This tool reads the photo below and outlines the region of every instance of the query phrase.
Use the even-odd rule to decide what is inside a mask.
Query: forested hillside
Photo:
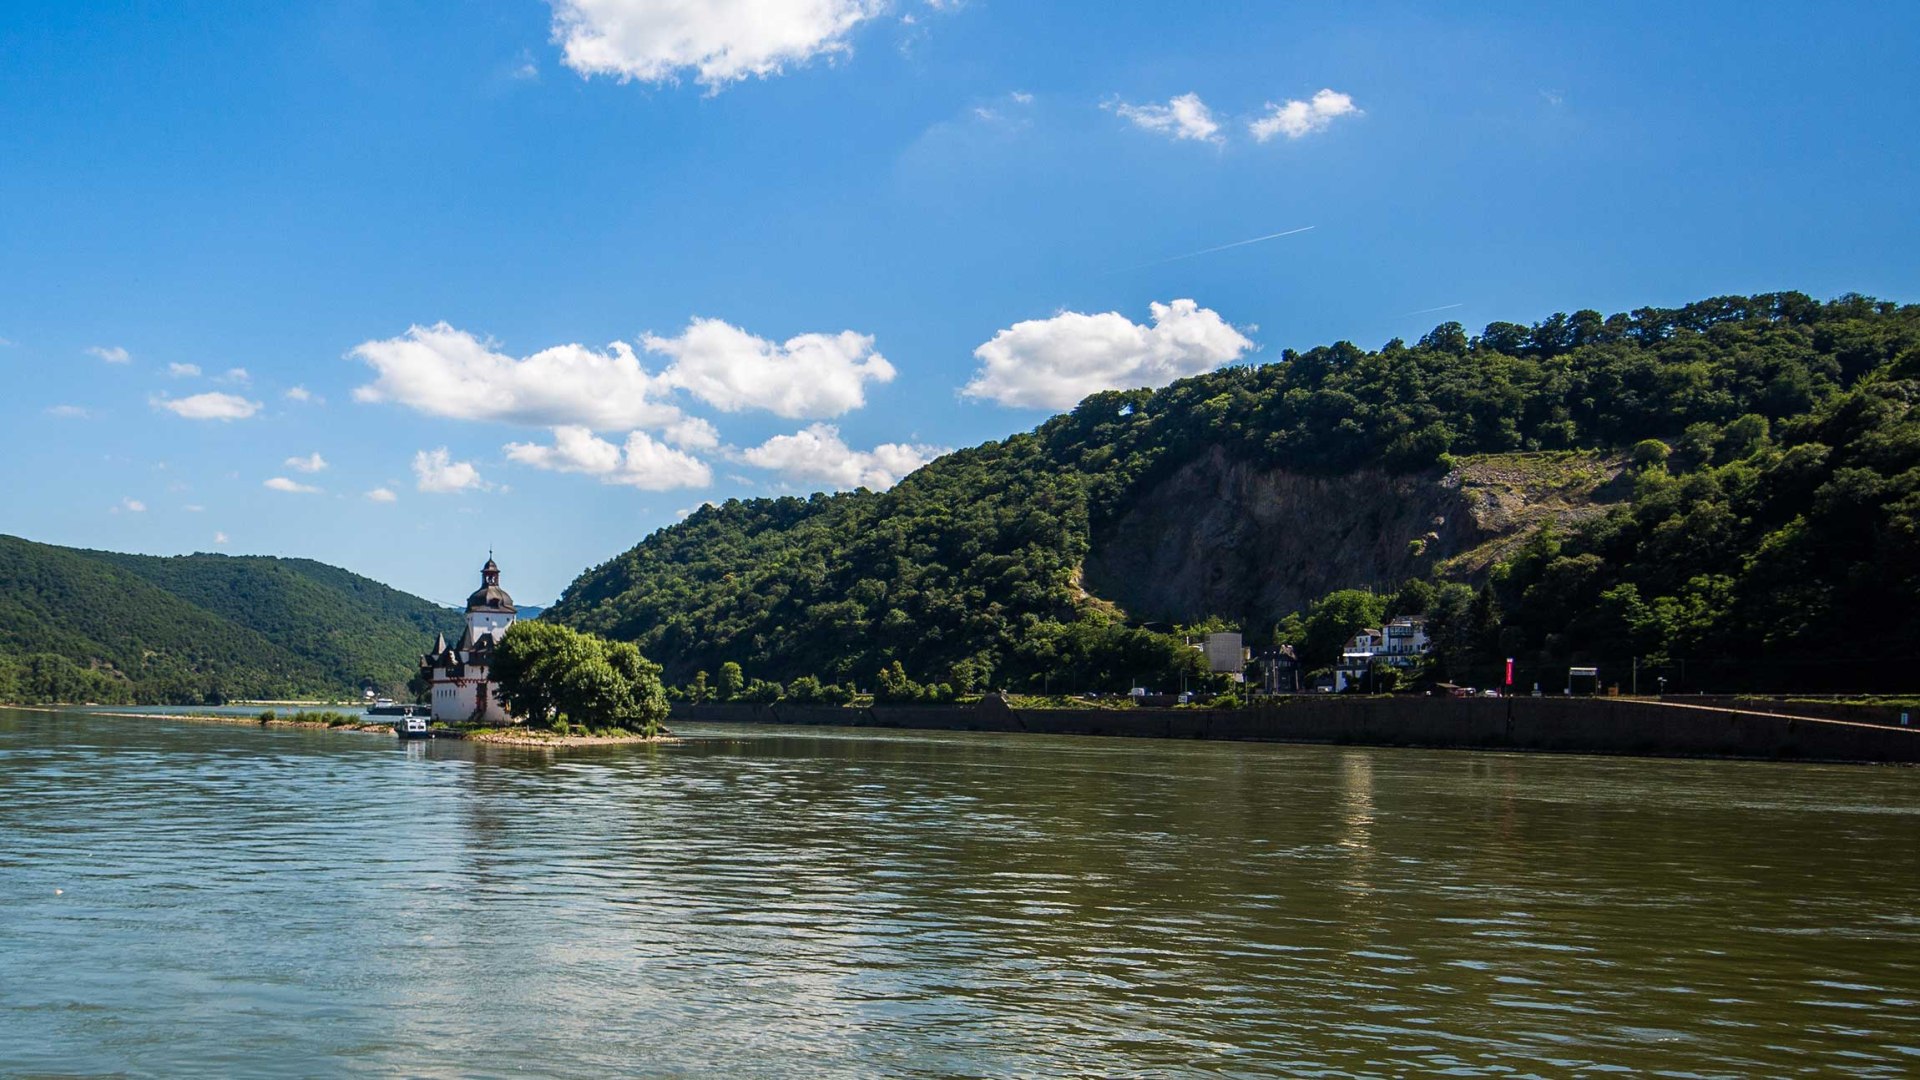
[[[309,560],[213,555],[153,557],[63,548],[0,536],[0,700],[196,703],[227,698],[346,694],[356,691],[364,678],[389,689],[403,686],[433,634],[458,628],[457,613],[337,568]]]
[[[1506,655],[1519,659],[1525,680],[1579,661],[1621,666],[1636,658],[1718,686],[1875,687],[1913,682],[1908,660],[1920,646],[1920,418],[1920,309],[1850,296],[1827,302],[1787,292],[1605,316],[1589,310],[1527,326],[1498,322],[1471,336],[1457,323],[1370,352],[1344,342],[1184,380],[1162,390],[1100,393],[1027,433],[942,457],[886,492],[727,502],[698,512],[578,579],[547,617],[636,642],[679,682],[731,660],[769,681],[808,676],[870,684],[893,660],[922,681],[1105,690],[1176,675],[1191,654],[1099,593],[1088,566],[1132,566],[1133,549],[1163,539],[1134,511],[1150,500],[1205,515],[1220,493],[1181,482],[1206,457],[1261,479],[1270,502],[1318,489],[1328,513],[1371,500],[1320,556],[1332,562],[1393,519],[1399,481],[1458,491],[1473,467],[1494,459],[1499,471],[1611,460],[1619,474],[1567,514],[1491,517],[1464,531],[1439,511],[1426,532],[1392,537],[1394,549],[1315,580],[1376,592],[1373,601],[1305,601],[1283,590],[1237,589],[1224,571],[1181,618],[1219,617],[1244,625],[1256,642],[1276,636],[1307,648],[1309,663],[1328,663],[1325,626],[1430,608],[1443,641],[1435,669],[1462,679],[1487,679]],[[1228,536],[1238,567],[1314,559],[1275,529]]]

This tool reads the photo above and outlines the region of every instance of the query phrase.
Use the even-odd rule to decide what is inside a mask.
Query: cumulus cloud
[[[835,416],[865,405],[864,386],[868,381],[886,383],[896,375],[891,363],[873,349],[874,338],[851,331],[801,334],[777,345],[718,319],[695,318],[680,336],[668,338],[647,334],[643,342],[647,350],[673,359],[662,379],[725,412],[757,407],[787,418],[819,418]]]
[[[401,337],[362,343],[348,354],[369,364],[377,373],[376,381],[353,391],[356,401],[397,403],[431,415],[464,420],[489,420],[538,426],[577,424],[601,429],[659,427],[682,419],[678,408],[659,399],[670,388],[642,365],[631,347],[618,341],[602,352],[576,344],[555,346],[519,360],[503,354],[473,335],[442,322],[429,327],[413,326]]]
[[[1211,309],[1202,308],[1192,299],[1179,299],[1150,305],[1152,326],[1136,324],[1114,311],[1092,315],[1066,311],[1047,319],[1023,321],[1001,331],[973,352],[981,366],[962,394],[1011,406],[1068,409],[1093,392],[1112,389],[1165,386],[1176,379],[1205,372],[1242,356],[1254,343]]]
[[[197,377],[202,374],[201,368],[194,364],[173,362],[168,365],[168,374],[175,378]]]
[[[788,480],[825,483],[839,490],[860,487],[883,491],[945,451],[932,446],[895,443],[882,444],[869,451],[856,451],[846,444],[833,424],[816,423],[794,434],[775,436],[760,446],[744,451],[740,457],[750,464],[778,472]]]
[[[583,76],[608,75],[624,81],[664,82],[676,79],[684,70],[693,72],[698,82],[713,91],[738,80],[779,74],[787,65],[848,51],[847,35],[854,27],[886,10],[883,0],[633,0],[550,0],[554,9],[553,38],[563,49],[563,63]]]
[[[68,419],[85,419],[91,414],[83,407],[70,404],[60,404],[49,407],[44,411],[49,415],[57,418]]]
[[[320,489],[314,486],[303,484],[286,477],[274,477],[265,481],[263,486],[269,489],[287,493],[304,494],[317,493]]]
[[[659,374],[647,369],[632,346],[617,341],[601,351],[575,344],[556,346],[517,360],[489,343],[445,323],[412,327],[401,337],[364,342],[349,353],[374,368],[376,380],[353,391],[357,401],[398,403],[430,415],[467,420],[487,420],[546,427],[575,426],[598,430],[648,430],[662,433],[666,442],[689,449],[711,449],[719,437],[709,422],[685,415],[668,397],[679,390],[726,412],[760,408],[788,418],[828,418],[864,406],[866,384],[890,382],[896,369],[874,349],[874,338],[851,331],[801,334],[778,344],[717,319],[696,318],[678,336],[645,335],[643,349],[668,361]]]
[[[234,367],[228,369],[218,380],[229,383],[246,383],[250,381],[250,373],[244,367]]]
[[[131,513],[142,513],[146,511],[148,507],[142,501],[131,498],[123,498],[119,506],[115,511],[122,510]]]
[[[285,391],[284,396],[290,400],[306,403],[320,400],[303,386],[297,385]]]
[[[128,350],[120,346],[94,346],[87,349],[87,353],[108,363],[117,364],[125,364],[130,362],[131,356]]]
[[[392,503],[397,501],[397,494],[389,488],[383,487],[378,487],[365,493],[365,497],[369,500],[380,503]]]
[[[1224,141],[1220,134],[1220,125],[1197,93],[1188,93],[1173,98],[1164,105],[1153,104],[1135,105],[1122,102],[1113,102],[1106,106],[1138,127],[1180,140],[1200,141],[1218,144]]]
[[[302,472],[315,473],[326,469],[329,465],[317,451],[304,457],[296,456],[285,459],[284,464],[289,467]]]
[[[220,392],[208,392],[176,399],[154,398],[153,404],[188,419],[229,421],[250,418],[262,408],[261,402],[249,400],[239,395]]]
[[[215,531],[213,541],[217,545],[223,545],[227,543],[229,538],[227,534],[221,531]]]
[[[663,433],[664,440],[670,444],[689,450],[712,450],[720,444],[718,430],[707,420],[697,417],[689,417],[668,426]]]
[[[412,465],[418,491],[434,493],[455,493],[468,490],[486,490],[490,488],[470,462],[452,461],[448,448],[442,447],[431,451],[423,450],[416,453]]]
[[[1349,95],[1324,88],[1305,101],[1294,99],[1278,105],[1266,104],[1267,114],[1249,123],[1249,131],[1257,141],[1266,142],[1278,135],[1296,139],[1325,130],[1338,117],[1363,114]]]
[[[587,427],[560,426],[553,429],[555,443],[550,446],[528,443],[509,443],[503,448],[510,460],[544,470],[593,475],[608,484],[619,484],[654,491],[707,486],[712,481],[710,466],[689,454],[672,448],[641,431],[631,432],[623,448],[595,436]]]

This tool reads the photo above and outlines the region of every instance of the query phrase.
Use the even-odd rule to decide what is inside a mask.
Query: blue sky
[[[517,598],[549,603],[573,577],[708,499],[886,483],[931,453],[1026,429],[1091,386],[1142,384],[1344,338],[1372,347],[1455,318],[1472,328],[1590,306],[1606,311],[1777,288],[1919,300],[1920,5],[1550,5],[1016,4],[998,0],[724,0],[687,14],[660,0],[113,5],[11,1],[0,10],[0,399],[11,450],[0,530],[54,543],[161,553],[207,550],[318,557],[442,601],[463,596],[491,545]]]

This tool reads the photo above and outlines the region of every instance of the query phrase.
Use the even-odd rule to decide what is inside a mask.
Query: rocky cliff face
[[[1370,586],[1384,589],[1434,570],[1466,578],[1478,577],[1508,547],[1548,520],[1565,523],[1605,511],[1607,504],[1623,498],[1620,461],[1593,455],[1489,455],[1465,460],[1454,470],[1395,475],[1374,469],[1329,476],[1256,469],[1215,449],[1147,491],[1119,518],[1095,530],[1084,572],[1085,587],[1094,595],[1117,603],[1136,619],[1189,622],[1214,612],[1254,623],[1276,619],[1337,588]]]

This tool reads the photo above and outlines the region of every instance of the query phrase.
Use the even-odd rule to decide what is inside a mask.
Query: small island
[[[481,571],[481,587],[467,599],[465,630],[457,643],[449,645],[442,634],[422,657],[416,685],[431,701],[432,733],[496,744],[548,746],[589,745],[664,738],[668,704],[659,666],[647,660],[634,644],[611,641],[555,624],[520,620],[511,596],[500,586],[500,569],[490,554]]]

